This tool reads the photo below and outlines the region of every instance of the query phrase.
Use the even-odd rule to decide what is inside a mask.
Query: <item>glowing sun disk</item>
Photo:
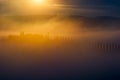
[[[31,4],[36,5],[41,5],[46,4],[46,0],[31,0]]]

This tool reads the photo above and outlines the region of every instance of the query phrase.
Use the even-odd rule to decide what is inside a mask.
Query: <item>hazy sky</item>
[[[54,0],[55,3],[61,5],[65,7],[59,8],[55,8],[54,13],[67,13],[75,15],[83,15],[90,16],[88,15],[101,16],[120,16],[120,0]],[[15,14],[13,15],[18,14],[14,11],[16,11],[15,8],[17,6],[11,6],[10,3],[11,2],[15,3],[13,2],[16,1],[22,1],[20,0],[0,0],[0,13],[3,14]],[[23,6],[21,3],[20,6]],[[48,12],[43,12],[46,13]],[[17,4],[18,6],[18,3]],[[19,13],[20,15],[20,12]]]
[[[0,32],[2,31],[4,32],[6,30],[19,30],[25,28],[25,29],[27,28],[29,29],[30,27],[33,32],[33,27],[39,30],[41,26],[41,23],[39,26],[36,22],[36,24],[19,23],[19,19],[21,19],[21,17],[20,17],[16,20],[15,16],[14,18],[13,16],[16,15],[29,15],[34,14],[32,15],[51,14],[58,14],[56,15],[63,14],[77,15],[84,16],[115,16],[120,17],[120,0],[53,0],[53,3],[45,4],[47,5],[42,6],[38,4],[32,4],[34,3],[30,1],[35,1],[33,0],[0,0]],[[55,26],[61,26],[58,24],[63,24],[61,23],[56,24],[56,21],[55,23],[53,18],[53,22],[51,19],[52,22],[48,22],[46,21],[45,25],[49,26],[54,23]],[[13,15],[11,16],[13,17],[9,16],[10,17],[6,16],[4,17],[3,15]],[[112,23],[109,25],[113,25]],[[52,2],[52,0],[49,1]],[[117,25],[116,22],[115,24]],[[72,23],[71,21],[70,23]],[[74,24],[73,26],[75,26]],[[24,23],[24,20],[23,21]]]

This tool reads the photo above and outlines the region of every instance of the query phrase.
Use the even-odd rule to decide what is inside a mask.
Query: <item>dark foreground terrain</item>
[[[89,37],[76,39],[56,38],[55,39],[43,38],[34,40],[34,38],[30,39],[26,38],[22,38],[18,37],[17,39],[11,38],[13,39],[1,39],[0,46],[0,80],[119,80],[120,78],[120,42],[118,36],[114,35],[114,39],[113,36],[105,38],[106,37],[99,36],[99,38],[93,37]]]

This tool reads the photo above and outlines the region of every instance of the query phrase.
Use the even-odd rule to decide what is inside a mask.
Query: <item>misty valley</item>
[[[53,80],[73,80],[86,79],[84,80],[93,79],[112,78],[116,77],[120,70],[119,68],[120,66],[119,58],[120,54],[120,49],[119,24],[120,20],[119,18],[107,17],[92,17],[70,16],[64,17],[59,16],[59,17],[52,16],[52,17],[41,18],[37,17],[29,17],[24,19],[24,17],[7,17],[5,21],[0,21],[1,26],[5,26],[5,27],[0,27],[4,32],[1,31],[0,44],[0,78],[4,80],[27,80],[25,79],[31,80],[35,79],[36,80],[41,80],[39,79],[46,80],[50,79]],[[28,32],[26,30],[29,28]],[[8,26],[12,26],[13,27],[8,27]],[[17,26],[21,26],[22,27],[17,27]],[[28,25],[33,25],[31,26]],[[104,26],[102,27],[99,26]],[[115,27],[112,26],[117,26]],[[31,32],[30,30],[31,27]]]
[[[0,80],[120,80],[120,0],[0,0]]]

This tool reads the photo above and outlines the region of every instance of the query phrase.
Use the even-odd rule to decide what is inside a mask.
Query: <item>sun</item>
[[[54,1],[57,1],[55,0],[13,0],[15,1],[11,0],[10,1],[9,5],[11,10],[14,12],[16,13],[14,14],[21,15],[38,15],[42,14],[47,15],[45,14],[50,14],[57,13],[55,12],[59,10],[57,9],[61,9],[61,7],[54,5],[58,3]]]
[[[31,0],[34,2],[32,3],[38,4],[42,4],[46,1],[44,0]]]
[[[48,2],[45,0],[31,0],[31,4],[34,5],[38,6],[39,5],[44,5]]]

